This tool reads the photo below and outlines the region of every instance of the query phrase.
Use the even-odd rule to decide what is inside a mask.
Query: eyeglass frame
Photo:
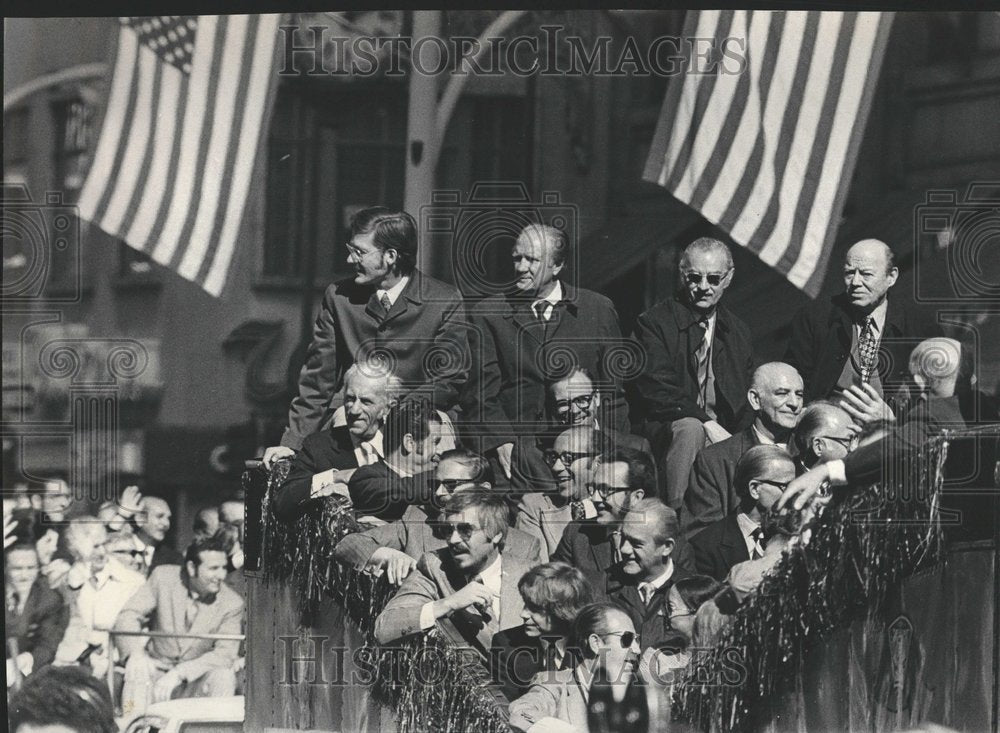
[[[593,403],[598,392],[596,389],[587,394],[582,394],[567,400],[561,400],[553,403],[553,408],[557,414],[565,414],[570,412],[573,406],[581,410],[588,409]]]
[[[448,540],[456,531],[463,542],[468,543],[477,530],[485,533],[485,529],[479,526],[474,526],[467,522],[454,523],[443,521],[438,521],[435,526],[443,533],[444,538]]]
[[[612,494],[620,492],[629,492],[633,490],[631,487],[625,487],[600,485],[604,488],[599,488],[599,485],[593,483],[588,483],[586,487],[590,496],[599,495],[602,501],[606,501],[608,497]]]
[[[632,647],[633,643],[639,642],[641,637],[639,632],[635,631],[620,631],[616,632],[608,632],[601,634],[595,632],[596,635],[603,639],[606,637],[614,636],[619,637],[619,642],[623,650],[626,650]],[[626,637],[631,637],[628,641],[626,644]]]
[[[847,438],[828,435],[820,435],[815,437],[834,441],[848,450],[851,450],[852,445],[856,446],[858,440],[858,436],[856,433]]]
[[[461,479],[438,479],[437,482],[439,488],[443,486],[449,495],[454,494],[457,487],[466,484],[476,483],[470,479],[463,478]]]
[[[693,285],[700,285],[704,279],[710,287],[718,287],[735,269],[731,267],[723,273],[698,273],[691,270],[682,270],[682,275],[686,284]],[[712,282],[714,278],[717,282]],[[692,279],[693,276],[698,279]]]
[[[543,460],[549,468],[554,467],[556,461],[561,461],[567,469],[574,463],[582,458],[592,458],[597,457],[599,453],[593,452],[556,451],[552,448],[543,450]],[[567,456],[573,457],[567,461]]]

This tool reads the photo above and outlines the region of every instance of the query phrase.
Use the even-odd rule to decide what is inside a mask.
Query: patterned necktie
[[[620,550],[621,542],[621,530],[614,530],[610,532],[609,540],[611,545],[614,564],[620,564],[622,561],[621,548]]]
[[[387,293],[384,291],[380,297],[380,303],[387,314],[392,306],[392,302],[391,302]]]
[[[870,316],[866,318],[859,337],[858,350],[862,383],[866,383],[870,380],[875,364],[877,350],[876,346],[877,342],[874,325],[874,318]]]
[[[573,521],[583,521],[586,517],[586,511],[583,502],[578,500],[575,500],[570,502],[571,517]]]
[[[709,323],[708,319],[703,319],[698,322],[702,329],[703,335],[702,340],[696,353],[697,365],[698,387],[698,406],[704,409],[707,400],[706,391],[708,379],[708,370],[711,348],[711,343],[709,335]]]
[[[758,526],[749,534],[754,543],[753,550],[751,553],[751,560],[757,560],[764,556],[761,544],[762,529]]]

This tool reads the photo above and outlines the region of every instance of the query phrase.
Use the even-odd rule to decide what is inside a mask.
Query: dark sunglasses
[[[556,401],[554,406],[557,413],[567,413],[573,406],[581,410],[589,408],[596,393],[595,391],[589,394],[580,395],[569,400]]]
[[[437,524],[446,539],[450,538],[453,533],[457,532],[460,537],[463,541],[468,542],[476,531],[480,530],[481,528],[468,523],[459,523],[457,524],[445,522],[441,522]]]
[[[700,285],[703,277],[711,286],[718,286],[729,275],[728,271],[725,273],[714,273],[703,275],[699,273],[689,272],[684,274],[685,281],[692,285]]]
[[[768,484],[774,486],[783,492],[785,490],[790,482],[779,482],[771,480],[765,479],[753,479],[759,483],[763,483]]]
[[[561,452],[550,449],[546,449],[543,455],[545,462],[551,469],[558,460],[562,462],[564,466],[569,467],[577,460],[583,458],[596,456],[598,454],[591,452],[577,452],[565,451]]]
[[[443,486],[449,494],[453,494],[458,487],[464,484],[470,483],[470,479],[440,479],[438,482],[439,486]]]
[[[612,632],[602,635],[606,637],[616,636],[619,637],[619,641],[622,649],[629,649],[633,644],[633,643],[639,639],[639,634],[631,631],[626,631],[622,632]]]

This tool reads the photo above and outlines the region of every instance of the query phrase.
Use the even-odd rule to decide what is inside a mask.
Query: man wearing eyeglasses
[[[620,432],[597,418],[601,411],[602,399],[600,391],[596,389],[591,373],[583,367],[577,367],[564,377],[547,384],[544,421],[546,426],[553,425],[564,428],[583,427],[603,433],[605,442],[611,445],[620,445],[651,452],[649,441],[640,436]],[[513,449],[511,463],[511,487],[514,494],[526,494],[532,492],[554,492],[559,491],[551,470],[551,464],[545,462],[543,446],[547,435],[519,436]]]
[[[793,433],[793,440],[797,460],[806,471],[819,463],[842,459],[857,446],[858,428],[845,410],[835,404],[825,401],[818,401],[806,407]]]
[[[391,644],[404,637],[426,631],[436,625],[455,643],[471,645],[487,659],[493,636],[499,631],[514,628],[522,623],[523,600],[517,589],[519,579],[536,563],[517,557],[506,551],[508,506],[503,496],[488,492],[468,490],[458,492],[450,499],[442,513],[442,527],[447,544],[444,548],[424,554],[377,619],[374,630],[377,641],[383,645]]]
[[[335,548],[334,555],[338,560],[359,570],[377,574],[385,573],[390,584],[399,586],[416,566],[418,559],[425,553],[440,549],[447,545],[438,526],[441,509],[456,492],[467,490],[489,491],[492,487],[493,477],[488,461],[483,457],[463,448],[456,448],[442,454],[435,471],[436,487],[434,498],[425,505],[410,505],[400,520],[345,536]],[[514,528],[509,528],[505,545],[506,552],[529,563],[541,562],[541,544],[537,538]]]
[[[600,435],[591,426],[579,425],[564,431],[555,440],[552,447],[543,451],[543,459],[549,470],[556,487],[554,492],[533,492],[524,494],[519,502],[515,527],[538,538],[542,544],[543,560],[547,562],[561,540],[565,529],[573,520],[596,516],[596,509],[587,496],[587,487],[590,482],[591,465],[597,455]]]
[[[682,513],[682,525],[685,537],[690,538],[712,523],[736,511],[740,499],[735,492],[733,479],[737,462],[750,447],[763,444],[776,444],[785,449],[800,415],[803,402],[803,380],[794,368],[782,362],[770,362],[760,366],[754,371],[747,397],[755,418],[750,426],[721,442],[707,446],[697,454],[692,470]]]
[[[425,386],[436,408],[445,411],[454,407],[467,377],[468,352],[467,325],[461,294],[454,288],[415,269],[418,244],[417,226],[411,214],[382,207],[373,207],[357,212],[351,220],[347,263],[354,271],[352,276],[327,287],[299,379],[299,392],[289,408],[289,424],[279,446],[268,448],[263,458],[266,465],[299,450],[305,437],[329,425],[340,400],[345,371],[354,363],[372,355],[389,362],[408,393]],[[444,367],[437,373],[426,372],[426,355],[433,350],[438,356],[434,364]]]
[[[512,253],[515,278],[511,292],[489,296],[470,310],[473,365],[463,407],[472,432],[482,435],[481,453],[493,452],[504,477],[511,478],[511,458],[516,438],[535,433],[539,407],[545,403],[545,383],[564,377],[573,366],[586,367],[608,391],[607,413],[620,431],[627,429],[626,405],[620,376],[611,372],[610,351],[623,345],[618,316],[611,301],[603,295],[571,285],[561,277],[569,257],[570,239],[564,230],[545,224],[530,224],[520,232]]]
[[[672,556],[679,533],[678,519],[675,511],[656,498],[645,498],[632,504],[621,525],[621,568],[624,584],[609,593],[609,600],[625,610],[632,618],[641,639],[642,648],[655,648],[665,641],[677,637],[670,623],[669,590],[676,581],[689,575],[685,570],[676,566]]]
[[[788,484],[795,476],[795,465],[790,455],[782,448],[772,445],[757,445],[749,449],[738,461],[733,481],[739,501],[737,512],[716,521],[706,527],[690,540],[698,572],[722,581],[727,577],[731,568],[738,563],[762,558],[766,545],[762,530],[762,518],[774,505]]]
[[[673,299],[661,302],[638,317],[636,335],[644,347],[647,359],[644,371],[633,383],[645,414],[647,434],[658,456],[663,456],[666,484],[665,502],[676,510],[681,507],[695,457],[706,443],[718,443],[745,426],[749,418],[746,395],[753,361],[751,335],[745,323],[719,303],[733,279],[734,267],[730,250],[717,239],[699,238],[685,249],[680,260],[681,288]]]

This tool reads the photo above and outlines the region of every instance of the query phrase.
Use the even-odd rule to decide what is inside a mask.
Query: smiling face
[[[843,273],[846,292],[851,304],[862,313],[868,313],[875,309],[885,298],[889,289],[894,285],[898,277],[898,268],[889,266],[889,248],[880,240],[863,240],[852,246],[846,255]]]
[[[574,500],[584,498],[590,478],[590,466],[593,460],[592,451],[592,430],[566,430],[555,439],[549,458],[552,474],[556,481],[559,495],[568,500]]]
[[[622,539],[620,548],[622,557],[622,571],[627,575],[634,577],[639,581],[648,581],[657,578],[666,571],[673,546],[673,540],[662,541],[656,535],[656,528],[639,513],[631,511],[622,523]]]
[[[344,406],[348,429],[354,437],[360,440],[368,440],[381,428],[383,419],[389,409],[389,401],[386,389],[386,380],[379,376],[367,376],[359,370],[351,373],[345,381],[345,389]]]
[[[699,313],[710,314],[717,306],[724,292],[732,281],[732,268],[724,252],[716,249],[701,250],[697,249],[686,253],[682,259],[680,271],[683,279],[684,291],[691,306]]]
[[[397,255],[394,250],[383,251],[375,243],[375,231],[364,234],[357,234],[348,245],[349,254],[347,262],[354,267],[355,277],[355,283],[361,285],[368,284],[377,286],[391,271]]]
[[[636,629],[630,617],[622,611],[614,610],[607,613],[606,622],[607,630],[601,634],[591,634],[587,641],[591,652],[597,659],[597,664],[603,665],[608,675],[608,679],[613,682],[626,680],[624,673],[626,665],[640,652],[640,641],[636,635]],[[623,648],[622,639],[625,634],[631,634],[634,638],[633,644]]]
[[[633,502],[641,499],[644,493],[641,489],[633,490],[628,487],[628,464],[624,462],[606,462],[598,461],[594,463],[591,483],[593,488],[591,497],[598,513],[595,521],[600,524],[615,524],[623,519]]]
[[[188,561],[186,565],[192,586],[197,594],[213,595],[219,592],[228,572],[228,558],[224,552],[213,550],[207,550],[199,553],[199,564]]]
[[[153,544],[158,544],[164,540],[170,528],[172,513],[166,501],[155,497],[144,497],[142,501],[143,512],[142,517],[141,531],[151,540]]]
[[[757,413],[764,426],[773,433],[777,431],[786,432],[794,428],[801,412],[803,401],[803,381],[795,369],[785,364],[770,364],[761,368],[755,376],[754,384],[749,391],[748,400],[751,406]]]
[[[41,495],[41,503],[42,511],[52,520],[59,521],[63,519],[66,510],[72,502],[72,493],[67,483],[61,480],[47,481]]]
[[[5,559],[5,572],[8,585],[19,594],[24,599],[39,574],[39,561],[36,551],[30,547],[18,547],[7,552]]]
[[[693,638],[695,619],[695,609],[690,609],[686,604],[675,586],[671,586],[668,595],[668,601],[670,617],[670,624],[673,629],[681,633],[687,640],[690,644]]]
[[[546,291],[564,266],[554,264],[553,249],[545,235],[535,228],[527,227],[519,236],[513,249],[512,256],[515,275],[515,288],[526,296],[535,296]]]
[[[590,378],[582,372],[577,371],[567,378],[553,384],[550,390],[550,404],[555,418],[561,425],[570,426],[584,425],[593,427],[600,404],[600,394],[596,391]]]

